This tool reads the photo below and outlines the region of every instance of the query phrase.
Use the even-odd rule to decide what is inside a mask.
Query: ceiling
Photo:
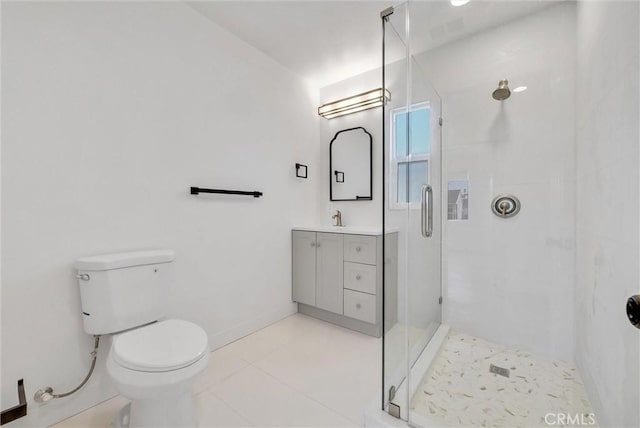
[[[212,21],[263,52],[316,87],[321,87],[378,67],[381,61],[381,28],[380,11],[397,2],[385,1],[190,1],[186,3]],[[553,4],[548,1],[485,1],[473,0],[463,7],[454,7],[445,1],[412,1],[411,6],[412,50],[418,53],[534,12]],[[404,25],[400,6],[391,21],[397,27]],[[403,28],[396,28],[402,34]]]

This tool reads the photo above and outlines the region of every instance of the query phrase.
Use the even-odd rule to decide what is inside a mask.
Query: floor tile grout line
[[[275,343],[275,348],[269,351],[265,354],[260,356],[258,360],[266,357],[272,354],[277,351],[280,347],[288,345],[297,340],[304,337],[304,332],[301,332],[286,340],[279,343]],[[236,344],[240,341],[248,338],[263,331],[268,328],[278,323],[274,323],[248,335],[241,338],[235,341],[229,343],[221,347],[212,352],[215,352],[221,350],[227,347]],[[231,351],[233,355],[234,354],[240,359],[248,363],[248,364],[252,364],[252,362],[235,352]],[[322,325],[320,322],[318,325]],[[235,346],[241,346],[240,344]]]
[[[258,366],[252,365],[253,367],[277,381],[279,383],[299,394],[316,403],[351,422],[357,423],[355,425],[359,427],[363,426],[354,421],[349,417],[343,414],[337,410],[330,407],[326,404],[310,396],[305,392],[282,380],[270,373],[266,371]]]
[[[289,389],[296,394],[300,395],[320,405],[324,408],[337,415],[351,422],[355,422],[353,420],[334,409],[333,409],[309,396],[303,392],[285,382],[251,363],[249,364],[228,377],[227,379],[238,374],[250,366],[271,378],[279,384]],[[229,407],[236,413],[243,417],[246,421],[248,418],[239,413],[239,410],[234,407],[211,389],[212,388],[218,385],[213,385],[200,393],[207,392],[213,395]],[[356,422],[356,426],[362,426],[357,423]]]
[[[265,326],[244,336],[238,338],[212,351],[212,353],[223,349],[229,346],[236,344],[241,341],[255,335],[260,333],[269,328],[275,326],[280,323],[290,318],[295,317],[299,315],[304,315],[297,312],[289,315],[283,318]],[[293,339],[286,341],[287,343]],[[238,357],[241,358],[243,357]]]
[[[226,380],[240,371],[251,365],[251,363],[243,359],[238,357],[245,365],[236,370],[234,370],[230,373],[215,381],[211,383],[206,385],[201,391],[195,394],[196,395],[197,395]],[[211,361],[210,364],[212,363]]]
[[[226,406],[235,414],[240,417],[243,421],[246,421],[249,425],[247,426],[251,426],[253,427],[258,426],[260,425],[255,425],[250,419],[244,416],[235,408],[223,398],[217,394],[213,391],[211,391],[207,390],[207,392],[214,396],[214,397],[220,401]]]
[[[252,363],[241,356],[236,352],[227,350],[230,354],[228,357],[230,357],[238,359],[247,364],[248,364]],[[227,347],[232,345],[236,342],[232,342],[228,344],[216,349],[217,350],[211,351],[211,358],[213,358],[213,354],[217,352],[219,352],[223,350]],[[247,337],[249,336],[244,336]]]

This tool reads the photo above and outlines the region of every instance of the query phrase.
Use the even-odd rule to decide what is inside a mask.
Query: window
[[[431,131],[430,108],[428,102],[412,105],[408,114],[406,108],[391,110],[391,122],[390,187],[390,207],[394,209],[419,208],[422,185],[429,183],[430,167]]]

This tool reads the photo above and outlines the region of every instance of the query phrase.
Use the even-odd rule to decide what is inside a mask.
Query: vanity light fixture
[[[390,92],[381,88],[372,90],[322,105],[318,109],[318,114],[324,118],[329,119],[357,112],[364,110],[381,106],[385,100],[390,100]]]

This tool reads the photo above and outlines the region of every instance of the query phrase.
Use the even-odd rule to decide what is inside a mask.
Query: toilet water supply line
[[[35,402],[40,403],[45,403],[53,399],[61,398],[66,397],[73,394],[82,388],[87,382],[91,376],[94,370],[96,364],[98,348],[99,346],[100,335],[94,335],[94,347],[91,353],[92,360],[90,369],[88,373],[82,382],[77,387],[70,391],[65,393],[57,394],[53,394],[53,388],[49,386],[44,389],[45,390],[40,389],[35,393],[34,398]]]

